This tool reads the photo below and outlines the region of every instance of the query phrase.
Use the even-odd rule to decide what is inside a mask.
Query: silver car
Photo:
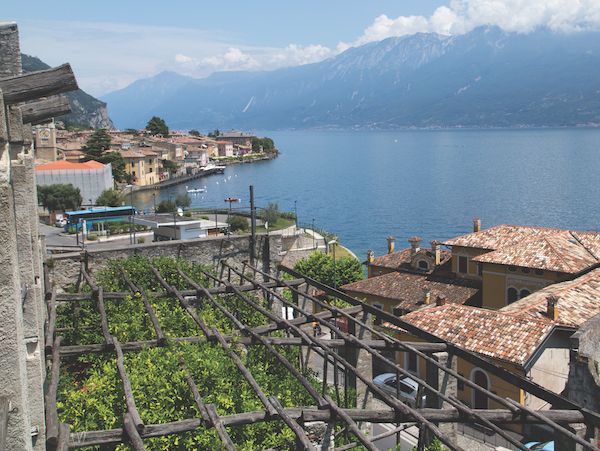
[[[374,378],[373,381],[374,385],[381,389],[384,393],[398,398],[402,401],[414,408],[415,408],[419,384],[410,378],[406,377],[400,378],[399,385],[400,383],[400,391],[398,396],[396,381],[397,378],[395,373],[384,373]],[[426,397],[424,393],[422,396],[422,402],[421,407],[425,406]]]

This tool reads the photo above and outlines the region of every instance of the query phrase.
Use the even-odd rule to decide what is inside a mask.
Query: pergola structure
[[[154,276],[165,291],[148,293],[138,289],[123,270],[121,275],[131,292],[105,292],[91,277],[85,263],[81,263],[80,275],[91,289],[91,293],[59,294],[50,282],[49,271],[44,272],[49,318],[46,334],[46,358],[52,361],[51,377],[46,399],[47,443],[60,450],[94,445],[130,442],[136,450],[145,449],[143,439],[191,431],[202,426],[216,429],[225,450],[235,450],[236,446],[225,427],[269,421],[283,421],[296,435],[296,449],[311,450],[320,448],[311,441],[304,425],[313,421],[342,423],[357,441],[336,449],[343,450],[359,446],[376,451],[374,441],[384,436],[371,437],[359,423],[397,423],[396,429],[383,435],[392,435],[415,424],[419,429],[418,449],[422,450],[434,435],[450,450],[462,450],[456,443],[456,423],[476,423],[491,429],[512,444],[515,449],[528,450],[503,429],[501,425],[531,423],[548,425],[573,449],[597,450],[585,433],[600,425],[600,415],[515,374],[475,354],[447,343],[393,316],[283,266],[279,266],[277,276],[250,266],[238,269],[222,260],[220,277],[204,271],[213,287],[199,285],[178,269],[179,274],[190,287],[182,291],[168,284],[156,268],[151,267]],[[209,342],[226,350],[263,405],[263,410],[220,416],[213,404],[205,404],[191,375],[187,371],[187,382],[201,416],[164,424],[145,424],[136,409],[135,398],[123,360],[123,354],[140,351],[144,347],[164,347],[170,341]],[[115,354],[125,396],[126,412],[123,417],[123,429],[70,433],[70,425],[57,423],[56,396],[61,358],[93,352]],[[272,356],[285,366],[308,392],[314,401],[312,405],[283,409],[275,396],[267,397],[252,375],[233,351],[233,347],[264,346]],[[102,342],[89,345],[60,346],[62,338],[55,333],[58,302],[77,302],[94,300],[101,315]],[[110,318],[106,314],[104,300],[121,299],[137,292],[141,294],[146,311],[152,322],[156,339],[151,341],[121,343],[109,333]],[[450,362],[460,357],[552,404],[553,410],[534,411],[510,399],[503,399],[458,374]],[[421,390],[427,390],[427,408],[418,405],[414,408],[382,392],[372,381],[372,374],[361,370],[361,360],[371,358],[392,364],[397,374],[409,376],[418,382]],[[177,301],[202,330],[202,335],[166,339],[147,296],[172,298]],[[276,345],[301,346],[304,354],[311,352],[324,356],[323,390],[315,389],[302,374],[302,363],[289,361],[275,349]],[[338,383],[337,371],[343,371],[345,384],[356,387],[359,394],[356,408],[344,408],[326,394],[328,366],[334,364],[334,383]],[[402,351],[414,353],[431,365],[433,377],[423,380],[392,363],[382,354],[387,351]],[[216,297],[235,294],[269,321],[267,325],[250,328],[237,319],[236,312],[228,310]],[[503,405],[500,410],[474,410],[460,402],[451,392],[457,380]],[[216,328],[210,329],[195,312],[209,302],[235,324],[237,331],[222,336]],[[402,342],[371,327],[370,316],[375,315],[429,341],[421,344]],[[294,310],[294,319],[285,319],[251,300],[251,293],[262,295],[270,307],[277,303]],[[315,298],[311,286],[353,306],[341,309]],[[314,337],[308,325],[315,321],[332,332],[332,340]],[[385,410],[370,409],[366,400],[373,395],[378,396],[389,408]],[[584,424],[583,434],[574,433],[569,424]],[[337,327],[342,317],[348,322],[348,334]],[[277,330],[285,331],[285,338],[270,337],[269,333]],[[292,292],[292,302],[282,295],[282,288]],[[281,271],[290,274],[294,280],[282,280]],[[313,314],[313,303],[323,310]],[[180,358],[183,368],[187,363]]]

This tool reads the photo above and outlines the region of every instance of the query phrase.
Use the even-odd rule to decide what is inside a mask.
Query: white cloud
[[[365,30],[364,34],[351,44],[341,43],[337,48],[346,48],[384,39],[388,37],[410,35],[419,32],[435,32],[448,35],[463,34],[481,25],[495,25],[509,32],[527,33],[544,26],[556,31],[569,32],[600,29],[600,2],[596,0],[452,0],[449,6],[438,7],[430,17],[418,16],[401,16],[395,19],[382,15],[375,19],[372,25]]]
[[[248,53],[243,53],[239,48],[231,47],[223,55],[215,55],[202,59],[201,64],[205,66],[209,66],[216,71],[241,70],[254,70],[260,68],[260,63]]]

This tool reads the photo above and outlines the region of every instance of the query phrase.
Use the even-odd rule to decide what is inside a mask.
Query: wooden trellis
[[[226,450],[237,449],[226,429],[231,426],[270,421],[283,421],[296,435],[296,449],[315,450],[303,425],[308,421],[339,422],[358,439],[357,443],[340,447],[340,451],[361,445],[370,450],[376,450],[374,441],[415,425],[420,429],[418,449],[423,449],[427,436],[435,435],[449,449],[458,451],[462,449],[438,427],[439,423],[478,423],[491,429],[520,450],[528,450],[500,427],[507,423],[528,423],[545,424],[557,430],[585,449],[598,450],[594,446],[565,428],[568,423],[583,423],[596,427],[600,426],[600,415],[515,374],[477,355],[453,346],[412,326],[401,319],[366,304],[283,266],[278,268],[296,278],[288,282],[246,264],[242,272],[225,262],[221,262],[220,278],[204,271],[205,276],[215,284],[210,288],[197,284],[179,269],[179,275],[189,286],[189,290],[180,290],[168,284],[158,270],[151,266],[152,274],[165,290],[147,294],[155,298],[167,297],[175,299],[200,328],[202,336],[170,338],[175,341],[211,342],[223,349],[238,369],[263,405],[264,410],[220,416],[213,404],[205,404],[183,358],[178,356],[200,416],[164,424],[145,424],[137,411],[127,372],[123,363],[123,353],[140,351],[143,347],[165,347],[167,341],[146,294],[132,282],[124,271],[120,274],[131,293],[104,292],[96,285],[82,263],[80,271],[93,293],[59,294],[52,288],[46,271],[46,296],[49,314],[46,342],[47,359],[52,360],[52,375],[46,401],[47,441],[58,449],[65,449],[129,441],[136,450],[145,449],[143,439],[190,431],[203,426],[215,429]],[[123,417],[123,429],[69,433],[69,426],[57,423],[56,392],[61,357],[99,352],[115,354],[125,396],[126,412]],[[451,407],[443,409],[414,408],[384,393],[372,383],[371,374],[361,374],[354,353],[343,354],[335,351],[340,348],[364,350],[374,358],[390,364],[381,352],[402,351],[414,353],[441,371],[489,397],[504,407],[499,410],[473,410],[453,396],[447,394],[398,366],[393,365],[397,374],[409,376],[432,395],[447,403]],[[324,361],[323,385],[327,384],[327,366],[331,360],[334,366],[334,384],[338,382],[338,369],[344,372],[344,383],[360,380],[371,392],[379,397],[392,410],[378,410],[342,407],[338,396],[337,401],[315,389],[296,366],[275,349],[275,345],[302,346],[322,356]],[[314,402],[311,406],[283,408],[275,398],[267,396],[231,347],[238,346],[262,346],[290,372],[307,391]],[[550,403],[559,410],[534,411],[509,399],[504,399],[472,382],[431,357],[432,352],[448,352],[471,362]],[[102,342],[89,345],[61,346],[61,337],[56,335],[56,304],[60,302],[95,301],[101,317]],[[148,341],[121,343],[109,333],[109,322],[104,305],[104,299],[120,299],[138,292],[141,296],[157,339]],[[214,296],[222,294],[235,294],[249,306],[269,320],[269,324],[252,328],[244,324]],[[210,329],[196,313],[196,306],[209,303],[224,314],[235,326],[236,332],[222,336],[216,328]],[[428,341],[424,343],[402,342],[371,327],[369,321],[364,320],[365,314],[378,316]],[[294,319],[284,319],[254,302],[248,293],[258,293],[294,310]],[[369,437],[358,427],[359,422],[381,423],[386,422],[398,423],[397,429],[377,437]],[[351,304],[351,308],[341,309],[313,297],[310,290],[300,289],[305,283]],[[332,331],[332,340],[314,337],[302,327],[315,321]],[[323,311],[316,314],[301,307],[300,299],[319,306]],[[337,318],[347,318],[350,334],[337,327]],[[294,299],[291,303],[281,293],[282,288],[290,290]],[[269,337],[269,333],[277,330],[286,331],[286,337]],[[361,331],[368,331],[375,339],[358,339]]]

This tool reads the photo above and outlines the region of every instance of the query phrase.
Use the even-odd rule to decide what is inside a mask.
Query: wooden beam
[[[131,413],[128,412],[123,415],[123,422],[125,430],[129,439],[130,440],[135,451],[145,451],[146,449],[140,436],[139,433],[134,424]]]
[[[45,396],[46,437],[47,443],[54,445],[58,443],[59,433],[56,400],[56,396],[58,387],[60,370],[60,344],[63,337],[59,336],[55,340],[53,348],[51,378],[48,390]]]
[[[117,355],[117,365],[121,379],[122,379],[125,398],[128,411],[131,414],[133,423],[135,424],[135,428],[139,431],[144,430],[144,425],[137,410],[132,392],[131,385],[125,369],[123,355],[118,340],[113,337],[113,342]]]
[[[8,426],[8,420],[10,401],[8,397],[2,396],[0,398],[0,451],[5,451],[6,447],[7,432]]]
[[[3,93],[5,105],[9,105],[38,99],[42,97],[48,97],[72,91],[79,89],[70,64],[67,63],[57,67],[45,70],[32,72],[22,75],[0,79],[0,88]]]
[[[34,125],[46,122],[50,119],[54,117],[66,115],[72,112],[68,98],[65,96],[60,96],[47,99],[42,99],[38,101],[19,106],[22,114],[22,119],[23,123],[30,123]]]

